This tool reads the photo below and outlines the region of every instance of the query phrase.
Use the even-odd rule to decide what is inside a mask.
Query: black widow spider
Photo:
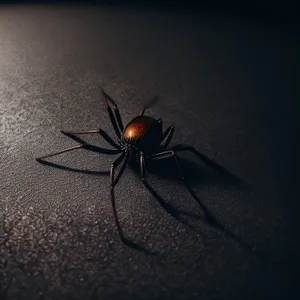
[[[184,179],[183,173],[176,155],[175,151],[182,151],[189,150],[200,155],[193,147],[188,147],[179,145],[171,149],[167,149],[170,143],[174,132],[174,126],[170,126],[163,133],[162,126],[162,118],[156,119],[144,115],[145,108],[142,109],[141,113],[130,121],[124,129],[124,127],[118,107],[111,97],[102,90],[101,91],[105,106],[117,137],[117,143],[102,129],[79,131],[60,131],[81,144],[50,154],[36,158],[37,162],[43,162],[44,159],[63,153],[79,149],[84,149],[104,154],[113,155],[120,154],[111,166],[110,173],[110,186],[111,200],[116,224],[121,240],[127,244],[137,246],[137,245],[125,237],[119,221],[116,209],[115,200],[114,189],[125,169],[130,158],[139,162],[141,179],[145,186],[153,193],[153,190],[147,182],[145,169],[147,164],[155,160],[160,160],[168,158],[173,158],[180,176],[188,190],[197,201],[204,211],[209,222],[216,225],[216,222],[207,209],[197,198]],[[74,136],[82,134],[99,134],[115,149],[107,149],[87,144],[82,140]],[[119,172],[115,177],[115,168],[121,165]],[[114,114],[109,104],[113,105]],[[208,159],[201,155],[201,159]]]

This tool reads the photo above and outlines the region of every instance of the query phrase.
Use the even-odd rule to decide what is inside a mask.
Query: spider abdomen
[[[130,144],[141,144],[139,145],[147,144],[147,146],[154,145],[158,142],[162,134],[162,130],[161,123],[157,120],[148,116],[138,116],[131,120],[128,124],[124,130],[122,135],[122,139],[125,143]]]

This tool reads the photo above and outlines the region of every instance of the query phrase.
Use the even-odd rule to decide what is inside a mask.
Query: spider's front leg
[[[106,106],[109,116],[111,122],[113,126],[115,132],[118,138],[121,139],[122,131],[123,133],[124,128],[120,113],[118,108],[116,104],[112,98],[107,94],[105,93],[103,89],[101,90],[105,106]],[[109,101],[113,106],[115,114],[115,117],[113,114],[111,108],[108,103]]]

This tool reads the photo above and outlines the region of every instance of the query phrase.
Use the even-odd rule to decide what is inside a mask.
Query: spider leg
[[[174,160],[177,167],[178,172],[186,187],[191,195],[197,202],[202,209],[205,214],[206,220],[209,224],[220,230],[226,234],[241,245],[249,250],[253,253],[257,255],[259,255],[263,254],[254,247],[229,230],[224,227],[219,221],[215,219],[208,209],[200,200],[195,193],[191,188],[185,178],[179,162],[179,158],[178,158],[173,150],[168,150],[170,151],[165,151],[151,155],[153,160],[157,160],[164,159],[172,157]]]
[[[151,251],[144,247],[144,246],[137,243],[125,237],[117,213],[114,189],[125,169],[126,168],[129,157],[128,153],[123,153],[121,156],[120,155],[112,165],[110,172],[110,185],[111,199],[115,221],[121,241],[125,244],[135,249],[152,255],[156,254],[156,252]],[[125,159],[117,176],[115,180],[115,178],[114,174],[115,170],[115,167],[121,163],[124,157],[125,155]]]
[[[127,154],[123,153],[113,162],[113,163],[110,170],[110,192],[111,200],[115,221],[118,231],[121,240],[126,244],[131,244],[129,240],[125,238],[117,213],[115,197],[114,189],[125,169],[126,168],[129,156]],[[123,160],[123,163],[119,172],[116,178],[115,177],[115,169]]]
[[[145,164],[144,155],[142,151],[140,151],[140,169],[141,179],[144,183],[145,179]]]
[[[120,149],[120,147],[105,131],[100,128],[100,129],[91,130],[77,131],[66,131],[62,130],[61,133],[65,134],[65,135],[74,139],[73,136],[73,135],[90,134],[99,134],[112,146],[117,149]]]
[[[140,152],[140,165],[141,179],[144,185],[148,190],[156,199],[159,203],[165,210],[165,211],[180,222],[191,228],[193,228],[189,223],[185,221],[180,218],[180,213],[185,213],[178,210],[169,204],[165,202],[165,201],[152,187],[148,182],[146,178],[146,172],[145,165],[144,156],[142,152]]]
[[[140,116],[143,116],[145,111],[145,107],[143,107],[140,113]]]
[[[224,232],[224,229],[222,225],[214,218],[207,208],[200,200],[191,188],[188,183],[185,179],[184,174],[180,165],[179,160],[179,159],[173,150],[167,150],[169,151],[165,151],[157,153],[152,155],[152,159],[155,160],[165,159],[169,158],[173,158],[177,168],[179,175],[183,182],[185,186],[188,190],[191,195],[197,202],[204,212],[206,217],[206,220],[212,225],[223,230]]]
[[[129,157],[130,156],[126,153],[124,152],[112,163],[110,171],[110,185],[113,189],[118,182],[125,169],[126,168]],[[116,178],[115,177],[115,169],[123,160],[125,156],[125,159],[118,174]]]
[[[167,149],[170,143],[174,133],[175,127],[173,126],[171,126],[166,129],[166,130],[162,135],[161,144],[166,138],[166,141],[163,147],[166,149]]]
[[[109,116],[110,119],[116,134],[120,140],[121,137],[121,134],[124,129],[123,123],[121,117],[119,110],[116,104],[110,96],[104,92],[103,88],[101,91],[102,93],[104,102],[108,112]],[[115,118],[109,105],[108,102],[110,102],[113,106],[116,118]]]
[[[192,227],[191,226],[180,218],[179,215],[181,212],[167,203],[165,201],[153,188],[148,182],[146,178],[146,170],[145,165],[144,156],[142,152],[140,152],[140,165],[141,179],[144,185],[148,190],[156,199],[159,203],[166,211],[169,214],[173,217],[175,218],[182,223],[186,224],[188,227]]]
[[[85,144],[81,144],[68,148],[62,150],[57,152],[45,155],[46,156],[37,157],[36,160],[40,162],[40,161],[53,156],[67,152],[68,152],[82,148],[87,150],[104,154],[113,155],[117,154],[121,152],[121,150],[116,150],[101,148],[96,146]]]

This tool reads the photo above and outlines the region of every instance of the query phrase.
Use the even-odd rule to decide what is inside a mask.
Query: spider
[[[186,183],[175,150],[180,151],[189,150],[194,152],[195,148],[179,145],[171,149],[168,148],[174,133],[174,126],[169,126],[164,132],[161,118],[157,119],[144,115],[145,111],[145,106],[141,111],[139,115],[134,118],[124,127],[118,107],[112,98],[101,88],[101,94],[116,136],[117,142],[112,139],[104,130],[100,129],[77,131],[60,131],[65,135],[81,143],[77,145],[51,154],[35,158],[39,162],[43,162],[44,159],[63,153],[80,149],[84,149],[110,155],[119,155],[112,164],[110,170],[110,195],[116,224],[121,240],[125,243],[130,243],[124,234],[119,221],[116,209],[115,201],[114,190],[124,171],[128,163],[129,159],[137,161],[139,164],[141,180],[148,189],[151,188],[146,179],[146,166],[153,161],[172,158],[176,165],[180,178],[184,181],[187,188],[191,191],[189,187]],[[106,149],[91,145],[76,137],[73,135],[84,135],[87,134],[98,134],[111,145],[115,149]],[[119,172],[116,176],[116,168],[120,166]],[[205,211],[207,209],[201,204],[200,204]]]

